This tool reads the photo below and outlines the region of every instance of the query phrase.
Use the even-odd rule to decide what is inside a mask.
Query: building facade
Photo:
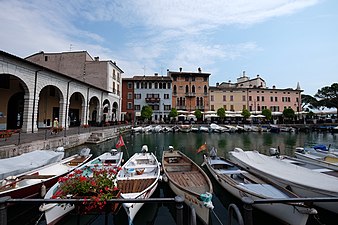
[[[152,121],[161,122],[167,119],[172,106],[171,104],[172,100],[172,82],[170,77],[164,76],[159,76],[157,73],[153,76],[133,76],[134,82],[134,109],[136,118],[141,116],[141,111],[143,106],[147,105],[151,107],[153,111]]]
[[[122,105],[121,120],[124,121],[128,121],[133,123],[135,121],[134,104],[134,82],[133,78],[122,78]]]
[[[50,69],[69,76],[75,79],[92,85],[98,88],[106,90],[109,94],[108,100],[105,105],[103,115],[104,116],[103,121],[114,121],[121,120],[121,110],[122,88],[121,84],[123,71],[117,66],[115,62],[108,60],[100,60],[98,56],[93,58],[85,51],[80,51],[78,52],[72,52],[50,53],[40,52],[27,57],[26,60],[30,61]],[[70,114],[70,120],[72,121],[76,120],[76,112]]]
[[[52,127],[53,120],[57,118],[59,122],[59,126],[63,127],[65,131],[70,126],[86,125],[88,121],[97,122],[104,121],[104,113],[106,105],[111,103],[110,94],[107,90],[99,88],[87,83],[64,74],[55,71],[13,55],[0,51],[0,117],[0,130],[19,129],[23,132],[37,132],[39,128],[47,128]]]
[[[172,96],[172,106],[178,110],[182,110],[191,112],[196,110],[205,111],[209,110],[209,76],[212,74],[203,72],[199,67],[197,72],[183,72],[181,67],[178,72],[172,71],[167,70],[168,78],[169,76],[172,80],[173,91]]]
[[[296,112],[301,112],[301,89],[298,83],[295,89],[290,88],[282,89],[274,87],[268,88],[265,82],[258,74],[255,78],[251,79],[243,73],[242,77],[238,78],[236,83],[224,82],[220,84],[218,83],[214,86],[210,87],[210,100],[211,110],[216,110],[223,107],[227,111],[235,111],[240,112],[244,109],[248,109],[252,114],[260,114],[262,110],[269,109],[275,113],[282,113],[284,109],[291,108]]]

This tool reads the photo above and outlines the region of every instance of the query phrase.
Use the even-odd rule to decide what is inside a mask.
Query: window
[[[223,95],[223,101],[226,101],[226,95]]]
[[[132,99],[132,93],[130,92],[128,92],[127,97],[127,99]]]
[[[140,87],[140,86],[139,82],[136,82],[136,88],[139,89]]]
[[[204,77],[203,81],[204,80],[206,83],[208,81],[208,77]]]
[[[137,99],[141,99],[141,94],[134,94],[134,98]]]
[[[187,94],[189,92],[189,88],[187,84],[186,86],[185,91]]]
[[[230,101],[234,101],[234,96],[232,94],[230,97]]]
[[[214,101],[214,96],[212,94],[210,97],[210,101]]]
[[[167,85],[168,89],[171,89],[171,83],[168,83]]]
[[[264,102],[264,96],[261,97],[262,102]]]
[[[176,94],[177,92],[177,88],[175,84],[174,87],[173,93]]]
[[[242,101],[246,101],[246,96],[244,94],[242,97]]]
[[[169,94],[164,94],[164,99],[169,99]]]
[[[271,96],[270,99],[271,102],[273,102],[273,96]]]
[[[132,109],[132,102],[128,102],[127,105],[127,109]]]
[[[275,97],[275,102],[279,101],[278,100],[278,97]]]
[[[138,111],[140,110],[140,105],[134,105],[134,109]]]
[[[225,110],[226,112],[227,110],[227,105],[223,105],[223,107]]]
[[[242,110],[245,110],[246,109],[246,105],[242,105]]]
[[[159,110],[159,105],[154,105],[152,106],[151,106],[153,110]]]
[[[249,101],[252,101],[252,96],[249,96]]]
[[[116,80],[115,68],[114,70],[113,68],[113,79]]]
[[[185,76],[185,81],[189,81],[189,77],[187,76]]]
[[[45,58],[45,61],[48,61],[48,56],[45,56],[44,60]]]
[[[161,88],[166,89],[166,83],[163,83],[163,87]]]
[[[128,89],[132,89],[132,82],[129,82],[127,83]]]
[[[158,89],[158,84],[159,83],[155,82],[155,89]]]
[[[117,81],[120,81],[120,73],[117,73]]]
[[[193,84],[192,89],[192,93],[195,93],[195,86]]]
[[[211,109],[213,112],[214,108],[214,105],[211,105]]]
[[[234,105],[230,105],[230,111],[234,111]]]
[[[258,95],[256,99],[258,100],[256,101],[260,101],[260,97]]]
[[[171,110],[171,105],[164,105],[164,110]]]

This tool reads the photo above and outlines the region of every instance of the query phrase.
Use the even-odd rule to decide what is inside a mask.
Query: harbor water
[[[338,148],[337,134],[313,132],[307,133],[258,133],[254,132],[240,133],[181,133],[176,133],[123,134],[125,146],[120,149],[124,151],[124,158],[125,162],[133,153],[140,151],[143,145],[148,145],[149,151],[154,152],[160,162],[162,154],[162,151],[167,149],[169,145],[183,152],[194,160],[197,164],[201,165],[203,160],[202,153],[197,154],[196,151],[202,144],[206,143],[209,148],[213,147],[217,148],[219,156],[227,157],[227,153],[236,147],[240,147],[244,150],[257,150],[264,154],[268,154],[270,148],[280,148],[281,154],[293,155],[294,151],[296,147],[308,147],[319,144],[331,145],[332,148]],[[148,203],[144,205],[138,213],[133,222],[134,225],[175,225],[175,204]],[[241,209],[241,202],[222,189],[207,171],[203,168],[209,176],[213,184],[214,189],[213,200],[214,208],[211,214],[211,224],[216,225],[227,224],[228,215],[227,211],[229,204],[234,203]],[[43,217],[37,222],[41,214],[35,206],[22,205],[10,210],[9,215],[9,224],[34,224],[45,225]],[[105,216],[84,215],[77,216],[71,214],[58,223],[63,225],[70,224],[105,224]],[[98,144],[90,144],[67,150],[66,155],[76,154],[82,147],[90,147],[94,156],[114,148],[118,138]],[[338,215],[333,214],[319,210],[317,217],[311,216],[307,225],[322,224],[335,224],[338,219]],[[272,217],[257,210],[254,210],[254,225],[274,225],[284,224]],[[159,185],[157,190],[152,197],[174,197],[175,195],[163,180]],[[109,224],[124,225],[129,223],[123,208],[116,215],[108,217]],[[24,219],[18,216],[18,210],[24,215]]]

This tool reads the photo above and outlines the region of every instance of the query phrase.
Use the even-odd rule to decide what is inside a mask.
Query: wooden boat
[[[90,149],[86,148],[81,150],[81,153],[69,157],[58,162],[53,163],[30,171],[25,173],[20,174],[16,176],[11,176],[10,178],[4,179],[1,185],[0,190],[0,197],[7,196],[14,198],[28,198],[35,197],[40,195],[43,197],[48,189],[52,186],[57,182],[59,177],[63,176],[76,168],[80,166],[89,160],[91,156]]]
[[[117,182],[119,190],[121,190],[121,198],[128,199],[143,199],[150,198],[156,189],[157,187],[160,174],[160,166],[158,161],[156,157],[153,153],[148,153],[148,148],[145,144],[142,148],[141,153],[135,153],[122,167],[117,176]],[[144,203],[123,203],[123,206],[127,214],[129,220],[129,224],[132,224],[132,222],[137,213]]]
[[[209,214],[210,208],[214,208],[211,201],[213,190],[212,185],[210,180],[204,171],[193,161],[181,152],[173,149],[170,145],[168,151],[163,151],[162,160],[162,164],[164,175],[164,179],[167,179],[170,187],[176,195],[182,196],[184,199],[184,201],[187,205],[195,208],[196,214],[201,220],[205,224],[209,224]]]
[[[83,176],[88,177],[92,176],[92,169],[94,168],[99,170],[104,168],[106,169],[115,168],[121,165],[122,160],[123,156],[123,152],[120,152],[114,149],[110,152],[106,152],[84,164],[80,167],[78,167],[78,170],[81,171]],[[39,207],[40,211],[44,212],[45,217],[46,221],[46,224],[55,224],[63,217],[75,208],[74,204],[65,206],[64,204],[56,204],[50,203],[52,204],[44,204]],[[50,188],[45,197],[45,199],[49,199],[54,198],[54,194],[60,189],[60,184],[58,181],[54,186]]]
[[[182,132],[187,133],[191,131],[192,125],[187,124],[183,124],[178,126],[180,132]]]
[[[237,148],[233,151],[229,152],[230,158],[233,163],[245,169],[258,176],[264,177],[270,182],[272,182],[282,187],[287,188],[301,197],[338,197],[338,178],[314,171],[306,168],[291,164],[281,160],[261,154],[256,151],[244,151],[241,149]],[[314,202],[315,205],[338,214],[338,202]]]
[[[0,159],[0,181],[10,176],[15,176],[40,167],[56,162],[60,161],[64,156],[64,147],[60,147],[55,150],[38,150],[26,153],[16,156],[8,158]]]
[[[226,190],[236,197],[240,199],[244,196],[249,197],[254,200],[292,198],[297,198],[298,196],[284,188],[279,187],[265,181],[261,178],[239,168],[226,159],[217,156],[215,149],[212,149],[208,155],[204,155],[204,163],[217,182]],[[305,225],[310,214],[316,214],[316,210],[299,203],[282,204],[278,203],[276,204],[253,205],[257,208],[291,225]]]

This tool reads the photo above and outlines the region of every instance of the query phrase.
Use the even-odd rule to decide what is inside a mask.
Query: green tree
[[[289,107],[290,108],[285,108],[283,111],[283,115],[286,119],[290,121],[294,118],[295,114],[294,110],[293,109]]]
[[[308,95],[302,94],[301,97],[301,107],[303,111],[307,111],[309,109],[317,109],[318,107],[318,102],[316,98],[310,95]]]
[[[201,111],[198,109],[196,109],[194,113],[195,117],[196,115],[197,120],[201,121],[199,120],[201,120],[203,116]]]
[[[267,120],[271,120],[272,118],[272,113],[270,109],[263,109],[262,114],[263,115],[264,115]]]
[[[169,114],[169,117],[176,118],[178,115],[177,109],[176,108],[172,108]]]
[[[331,108],[335,108],[337,112],[338,108],[338,83],[334,83],[330,86],[326,86],[318,90],[319,91],[315,94],[315,98],[319,99],[318,100],[318,105],[324,107]]]
[[[243,109],[241,114],[245,120],[249,118],[251,115],[250,111],[247,109]]]
[[[150,120],[152,116],[153,112],[152,108],[150,106],[146,105],[142,107],[141,113],[141,117],[145,120]]]
[[[225,111],[226,110],[222,107],[223,108],[219,108],[217,111],[217,114],[223,123],[226,114]]]

